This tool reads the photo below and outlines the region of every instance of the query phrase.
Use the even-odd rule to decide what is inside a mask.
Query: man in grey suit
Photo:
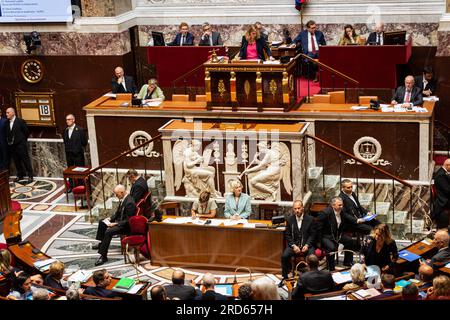
[[[219,32],[213,31],[211,25],[207,22],[206,22],[202,25],[203,33],[201,39],[199,43],[199,46],[219,46],[223,45],[223,40],[222,42],[221,36]]]
[[[415,82],[414,78],[411,74],[405,78],[405,85],[398,87],[392,99],[391,104],[402,104],[403,107],[409,107],[411,103],[415,106],[423,105],[423,97],[420,88],[414,86]]]

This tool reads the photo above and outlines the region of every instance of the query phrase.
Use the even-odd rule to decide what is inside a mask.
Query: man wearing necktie
[[[101,265],[108,261],[107,255],[111,240],[114,235],[129,234],[129,226],[128,221],[131,216],[135,215],[136,207],[134,199],[126,191],[125,187],[119,184],[114,188],[114,192],[119,201],[119,205],[113,217],[99,221],[96,239],[102,241],[99,244],[92,246],[92,249],[97,250],[100,255],[100,257],[95,264],[97,266]]]
[[[398,87],[392,99],[391,104],[395,105],[400,104],[404,107],[410,107],[411,105],[415,106],[419,106],[423,104],[423,98],[421,89],[415,86],[415,81],[413,76],[410,75],[405,78],[404,84],[406,85]]]
[[[212,31],[212,29],[211,25],[207,22],[205,22],[202,27],[203,31],[200,42],[199,41],[199,46],[212,46],[223,45],[223,44],[220,33],[215,31]]]
[[[179,31],[173,41],[167,45],[174,46],[193,46],[194,44],[194,37],[189,31],[189,27],[187,23],[186,22],[182,22],[179,27]]]
[[[433,206],[431,214],[432,219],[436,221],[437,227],[438,229],[442,228],[446,228],[449,226],[450,206],[450,158],[445,160],[441,168],[435,173],[434,178],[434,185],[435,189],[434,200]]]
[[[292,47],[301,47],[302,53],[314,59],[318,59],[319,57],[320,46],[326,45],[326,43],[324,35],[321,31],[317,30],[316,24],[313,20],[309,20],[306,25],[307,30],[303,30],[293,41]],[[317,81],[317,65],[306,60],[305,62],[309,63],[309,77],[314,79],[314,81]]]
[[[375,27],[375,31],[369,34],[369,36],[367,39],[366,44],[371,45],[384,45],[384,23],[380,22],[378,23],[377,23]]]

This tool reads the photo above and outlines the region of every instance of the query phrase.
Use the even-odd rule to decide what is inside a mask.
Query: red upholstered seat
[[[83,194],[87,191],[86,190],[85,186],[76,186],[78,187],[74,187],[72,190],[72,193],[75,194]]]
[[[17,201],[13,201],[12,199],[11,203],[11,207],[12,211],[17,211],[21,210],[21,206],[19,202]]]
[[[128,244],[128,246],[139,246],[143,244],[144,244],[146,239],[144,235],[130,235],[132,236],[128,236],[122,239],[122,245],[124,245]]]
[[[129,218],[130,234],[133,235],[145,235],[147,231],[147,225],[148,219],[145,217],[141,215],[136,215]]]

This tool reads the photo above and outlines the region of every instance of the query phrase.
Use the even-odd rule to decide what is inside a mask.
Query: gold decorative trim
[[[261,72],[256,72],[256,87],[257,103],[261,103],[263,102],[262,87],[262,81]]]
[[[207,71],[205,73],[205,88],[206,102],[210,102],[212,101],[211,92],[211,82],[210,73],[211,72]]]
[[[220,79],[218,85],[218,91],[220,95],[221,98],[223,98],[225,91],[226,93],[225,85],[223,79]]]
[[[233,102],[237,102],[236,85],[236,73],[234,72],[230,72],[230,89],[231,101]]]
[[[248,80],[245,80],[244,87],[244,91],[246,95],[246,100],[250,99],[249,98],[249,96],[251,88],[250,84]]]
[[[272,94],[273,98],[273,100],[275,100],[277,91],[278,91],[278,87],[276,81],[273,79],[272,79],[269,84],[269,89]]]
[[[282,86],[283,98],[283,104],[289,104],[289,81],[288,74],[287,72],[283,72]],[[292,75],[291,76],[292,78]]]

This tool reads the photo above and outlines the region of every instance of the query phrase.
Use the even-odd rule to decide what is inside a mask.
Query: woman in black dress
[[[386,224],[380,224],[375,226],[363,247],[363,252],[365,264],[368,266],[373,265],[378,265],[383,273],[391,271],[395,262],[398,258],[398,251],[395,240],[393,240],[388,227]]]

